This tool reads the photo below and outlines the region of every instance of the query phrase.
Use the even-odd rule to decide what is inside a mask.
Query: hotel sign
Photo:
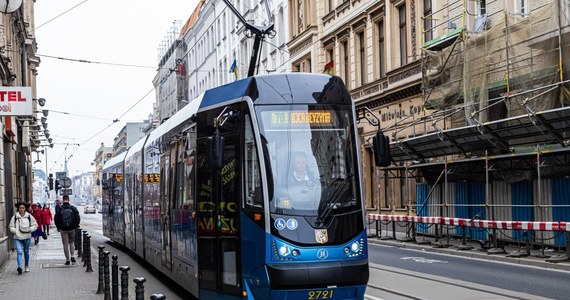
[[[33,116],[33,109],[32,102],[33,100],[31,87],[16,87],[0,86],[0,116]]]

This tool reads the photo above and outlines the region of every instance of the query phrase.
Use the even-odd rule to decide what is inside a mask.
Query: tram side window
[[[196,135],[195,130],[191,130],[185,133],[185,137],[179,150],[181,154],[179,160],[180,158],[177,168],[177,184],[178,190],[176,208],[189,210],[190,209],[194,209],[194,194],[195,165],[194,167],[195,159],[195,153]]]
[[[260,177],[259,165],[259,161],[257,153],[257,149],[249,116],[248,114],[245,118],[245,141],[244,158],[245,190],[246,194],[245,196],[246,202],[245,204],[247,208],[255,210],[263,210],[263,200]]]

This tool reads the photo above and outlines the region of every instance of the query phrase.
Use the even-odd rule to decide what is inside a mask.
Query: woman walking
[[[42,211],[41,210],[41,205],[39,205],[35,203],[32,204],[31,214],[35,219],[37,224],[38,224],[37,228],[32,234],[33,239],[34,237],[34,243],[36,246],[39,242],[39,239],[42,235],[43,215]]]
[[[38,225],[35,219],[27,211],[29,203],[19,202],[15,204],[18,211],[12,218],[9,225],[9,230],[13,233],[17,252],[17,262],[18,266],[17,270],[18,274],[22,274],[22,254],[24,255],[25,263],[25,272],[30,272],[29,265],[30,254],[29,252],[32,233],[37,229]]]
[[[49,206],[48,204],[44,204],[42,211],[42,215],[43,231],[44,232],[48,235],[50,234],[49,232],[51,221],[53,220],[53,216]]]

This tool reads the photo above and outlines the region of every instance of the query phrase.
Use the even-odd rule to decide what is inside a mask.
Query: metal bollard
[[[86,242],[87,242],[85,258],[87,267],[86,272],[93,272],[91,261],[91,253],[90,240],[91,236],[88,234],[87,233],[87,238]]]
[[[119,300],[129,300],[128,289],[128,272],[130,269],[130,267],[128,266],[122,266],[119,268],[121,272],[121,299]]]
[[[153,300],[165,300],[166,298],[163,294],[157,293],[159,294],[155,294],[151,295],[150,299]]]
[[[119,291],[118,290],[119,283],[118,280],[118,256],[113,254],[112,259],[112,265],[111,269],[112,275],[112,300],[118,300]]]
[[[85,258],[87,251],[85,247],[86,245],[87,247],[87,230],[83,230],[83,246],[81,250],[83,251],[83,257],[81,257],[81,262],[83,262],[83,265],[84,267],[88,265],[85,262]]]
[[[77,257],[79,258],[83,256],[82,238],[82,231],[79,227],[77,233],[76,237],[77,249],[78,253]]]
[[[110,288],[110,283],[109,264],[109,256],[110,252],[108,251],[104,251],[104,296],[104,300],[109,300],[111,299]]]
[[[104,256],[103,251],[105,247],[106,246],[99,245],[98,247],[99,251],[98,254],[99,254],[98,258],[99,262],[99,271],[98,286],[96,294],[103,294],[104,292]]]
[[[75,250],[79,250],[79,244],[78,246],[79,239],[80,233],[81,235],[81,230],[80,228],[76,228],[75,231],[75,241],[74,239]]]
[[[144,282],[146,282],[146,279],[143,277],[138,277],[133,280],[134,281],[136,285],[135,290],[135,300],[144,300]]]

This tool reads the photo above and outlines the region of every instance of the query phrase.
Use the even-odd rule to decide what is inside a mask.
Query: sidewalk
[[[96,295],[98,280],[94,257],[92,259],[93,273],[86,273],[80,257],[76,266],[64,266],[65,258],[60,234],[53,227],[47,240],[40,239],[39,245],[33,245],[33,238],[30,250],[30,272],[17,275],[16,251],[11,251],[9,260],[0,268],[0,299],[25,299],[30,300],[39,299],[43,300],[80,299],[84,300],[97,299],[103,299],[103,295]],[[77,250],[73,255],[77,257]],[[92,248],[92,257],[94,252]]]
[[[546,262],[547,258],[542,257],[542,249],[530,249],[530,256],[520,256],[516,254],[525,253],[524,244],[522,250],[516,245],[508,245],[504,246],[504,252],[494,254],[490,254],[482,250],[479,242],[466,240],[465,245],[463,245],[462,239],[450,238],[449,241],[445,238],[439,238],[438,243],[447,247],[434,247],[436,241],[434,237],[420,236],[416,236],[416,242],[411,242],[404,232],[396,232],[396,240],[392,239],[392,231],[387,231],[385,226],[382,226],[381,237],[376,237],[376,232],[373,225],[368,227],[368,244],[379,244],[437,253],[475,258],[485,260],[491,260],[524,265],[568,271],[570,271],[570,260],[555,263],[551,262]],[[557,256],[564,257],[565,253],[558,253],[557,249],[546,247],[543,255],[553,258]],[[510,255],[514,257],[507,257]]]

